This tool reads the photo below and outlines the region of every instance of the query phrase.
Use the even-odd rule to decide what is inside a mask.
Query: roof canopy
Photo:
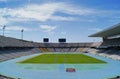
[[[90,37],[107,37],[116,35],[120,34],[120,22],[119,24],[112,26],[112,27],[99,32],[89,36]]]

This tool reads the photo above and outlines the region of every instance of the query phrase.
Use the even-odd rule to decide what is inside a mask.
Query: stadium
[[[120,21],[120,0],[0,0],[0,79],[120,79]]]
[[[120,52],[119,48],[120,44],[120,36],[119,38],[120,30],[120,24],[119,24],[112,26],[112,27],[99,32],[91,35],[88,37],[101,37],[103,40],[103,42],[84,42],[72,43],[68,43],[66,42],[66,38],[61,38],[59,39],[59,43],[51,43],[49,42],[49,38],[44,38],[42,43],[29,41],[10,37],[2,36],[1,34],[0,39],[0,79],[119,79],[120,77],[120,67],[119,69],[120,63]]]

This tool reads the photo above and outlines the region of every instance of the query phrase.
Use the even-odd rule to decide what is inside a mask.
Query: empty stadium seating
[[[33,54],[40,53],[41,51],[39,49],[35,48],[28,48],[26,49],[15,49],[17,50],[13,49],[7,50],[6,49],[2,50],[0,50],[0,61],[10,60],[11,59],[19,57]]]
[[[10,37],[1,36],[0,34],[0,61],[10,60],[11,59],[27,55],[35,54],[35,53],[50,52],[81,52],[83,51],[83,47],[84,48],[90,47],[92,43],[40,43],[28,41],[14,38]]]
[[[0,36],[0,47],[34,47],[33,43],[29,41],[22,40],[14,38],[2,36]]]

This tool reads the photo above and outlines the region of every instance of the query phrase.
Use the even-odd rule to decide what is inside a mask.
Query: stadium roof
[[[112,27],[99,32],[89,36],[90,37],[107,37],[111,36],[118,35],[120,34],[120,23],[118,24],[117,24],[113,26]]]

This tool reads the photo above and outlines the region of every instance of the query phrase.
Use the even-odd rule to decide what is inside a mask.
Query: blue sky
[[[6,25],[5,36],[13,37],[17,38],[21,38],[21,30],[24,29],[24,39],[27,40],[41,42],[43,38],[49,38],[50,40],[50,42],[57,42],[58,40],[58,38],[66,38],[67,40],[67,42],[86,42],[101,41],[101,39],[99,38],[95,38],[87,37],[90,35],[102,30],[110,27],[120,22],[120,0],[0,0],[0,33],[2,36],[2,26],[5,25]]]

